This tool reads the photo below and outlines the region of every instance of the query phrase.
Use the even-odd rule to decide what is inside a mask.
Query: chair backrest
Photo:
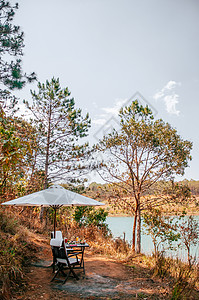
[[[57,239],[51,239],[50,244],[51,246],[54,259],[56,260],[56,258],[65,258],[66,254],[65,256],[65,252],[64,249],[62,245],[63,245],[63,239],[59,239],[55,238]]]
[[[54,238],[56,239],[54,239],[53,237],[50,241],[50,245],[53,246],[57,247],[61,247],[63,243],[63,239]]]
[[[55,234],[55,238],[54,235],[54,231],[52,231],[51,234],[51,238],[54,239],[54,238],[59,239],[63,239],[62,232],[60,231],[56,231]]]

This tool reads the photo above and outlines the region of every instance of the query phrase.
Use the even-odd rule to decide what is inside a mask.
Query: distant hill
[[[84,193],[85,191],[87,195],[93,198],[106,198],[111,194],[113,193],[113,189],[112,185],[107,183],[104,184],[93,182],[85,189]],[[189,189],[190,188],[192,195],[197,196],[199,196],[199,180],[192,180],[194,179],[189,180],[185,179],[185,180],[177,182],[180,184],[188,185]],[[158,187],[161,183],[164,183],[164,181],[162,181],[152,186],[152,187],[148,192],[147,194],[151,195],[155,193],[154,192]]]
[[[102,202],[106,203],[109,208],[109,215],[112,214],[120,214],[125,214],[127,213],[119,209],[114,206],[110,205],[109,200],[111,198],[116,200],[117,198],[119,201],[121,194],[120,196],[118,192],[115,188],[113,184],[104,183],[106,184],[104,184],[93,182],[84,190],[83,194],[87,196]],[[186,208],[187,213],[192,214],[198,214],[199,212],[198,208],[199,198],[199,181],[191,180],[185,180],[177,182],[180,185],[184,185],[189,187],[192,195],[193,197],[189,201],[189,202],[188,206],[175,205],[175,209],[173,206],[173,209],[179,211],[177,212],[182,211]],[[151,187],[151,189],[144,195],[147,196],[152,197],[156,194],[157,196],[161,190],[164,186],[166,182],[164,181],[159,181]],[[163,205],[163,209],[168,212],[168,207]],[[122,194],[124,198],[130,196]]]

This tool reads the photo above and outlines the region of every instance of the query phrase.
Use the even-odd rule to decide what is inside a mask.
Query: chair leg
[[[76,280],[79,280],[79,278],[73,270],[72,268],[71,271],[70,269],[64,281],[63,282],[64,285],[72,272],[73,276],[74,278],[75,276]]]
[[[55,273],[55,274],[52,279],[51,282],[54,280],[60,271],[59,268]]]
[[[79,278],[76,273],[75,273],[73,269],[75,268],[73,267],[70,268],[70,274],[71,272],[76,279],[77,280],[79,280]]]
[[[53,273],[55,273],[55,267],[56,261],[54,257],[53,256],[53,261],[52,265],[53,269]]]
[[[64,281],[63,280],[63,284],[65,284],[70,275],[71,272],[69,271]]]
[[[63,276],[67,276],[66,275],[63,270],[63,266],[62,265],[58,263],[57,265],[58,269],[55,273],[55,274],[52,279],[51,282],[56,278],[60,271],[63,275]]]
[[[62,268],[61,270],[60,270],[63,276],[65,277],[66,275],[63,270]]]

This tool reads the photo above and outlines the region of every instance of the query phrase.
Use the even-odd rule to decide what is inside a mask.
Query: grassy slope
[[[34,258],[38,248],[35,244],[38,238],[37,235],[32,232],[25,227],[20,224],[20,223],[12,213],[8,213],[6,209],[0,207],[0,297],[9,298],[12,291],[17,289],[25,284],[24,279],[25,268],[29,265],[30,261]]]

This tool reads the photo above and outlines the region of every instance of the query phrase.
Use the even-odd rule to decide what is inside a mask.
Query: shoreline
[[[107,217],[134,217],[134,215],[127,214],[117,213],[119,214],[115,214],[109,213]],[[199,212],[188,212],[184,215],[187,216],[199,216]],[[179,217],[179,215],[176,215],[172,213],[168,213],[170,214],[164,214],[167,216],[174,216]]]

